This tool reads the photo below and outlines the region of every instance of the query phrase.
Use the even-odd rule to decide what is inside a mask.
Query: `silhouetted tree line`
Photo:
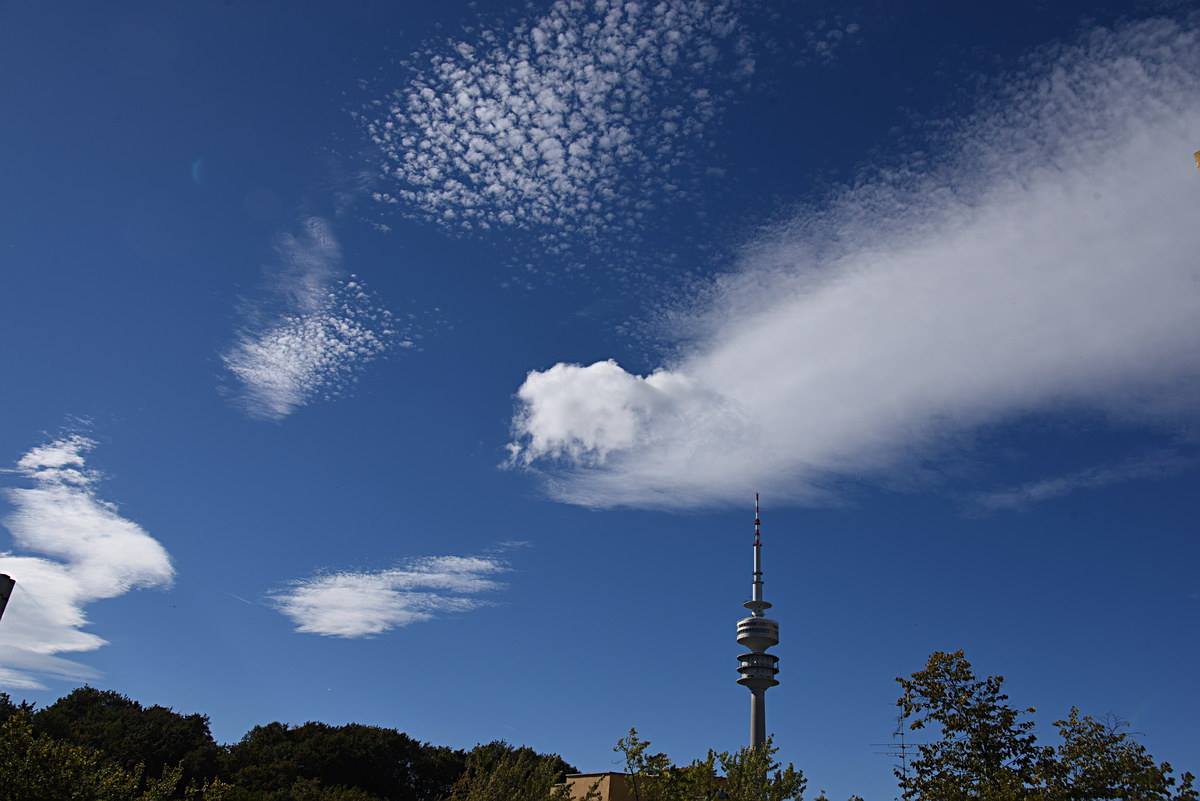
[[[355,724],[337,726],[311,722],[297,727],[274,722],[251,729],[239,742],[223,747],[214,741],[206,715],[183,715],[163,706],[145,706],[115,692],[83,687],[41,709],[14,703],[8,695],[0,692],[0,801],[121,801],[186,798],[207,801],[441,801],[447,797],[475,752],[515,754],[541,765],[558,777],[574,769],[560,758],[498,743],[480,746],[470,752],[423,743],[393,729]],[[174,784],[163,789],[163,778]]]
[[[0,801],[473,801],[573,801],[562,777],[575,770],[559,757],[495,742],[466,751],[422,743],[394,729],[353,724],[340,726],[312,723],[291,727],[277,722],[253,728],[236,744],[220,745],[213,740],[206,715],[182,715],[162,706],[144,706],[118,693],[82,687],[41,710],[0,693]],[[978,677],[962,652],[932,654],[925,668],[901,680],[900,712],[908,727],[924,736],[904,770],[897,771],[900,794],[907,801],[1200,801],[1189,773],[1176,776],[1171,764],[1156,761],[1116,720],[1098,720],[1072,709],[1066,719],[1055,722],[1059,741],[1055,746],[1038,743],[1030,716],[1035,710],[1010,706],[1001,676]],[[707,757],[679,766],[632,731],[616,745],[637,801],[800,801],[808,783],[802,772],[777,760],[775,746],[731,752],[708,752]],[[822,790],[815,801],[828,801]]]

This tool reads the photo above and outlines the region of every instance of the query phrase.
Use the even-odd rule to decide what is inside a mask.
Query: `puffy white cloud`
[[[531,373],[517,393],[523,407],[516,427],[529,435],[523,447],[513,446],[513,454],[527,464],[539,458],[566,458],[577,463],[603,463],[610,452],[633,448],[644,437],[650,424],[661,431],[665,418],[674,417],[682,421],[718,400],[715,396],[705,397],[699,386],[685,376],[662,370],[645,377],[628,374],[615,361],[609,360],[587,366],[559,364],[545,371]]]
[[[276,608],[293,621],[298,632],[348,638],[367,637],[453,612],[466,612],[487,604],[486,600],[473,596],[501,589],[504,585],[493,577],[510,569],[500,558],[488,556],[441,556],[414,559],[394,568],[372,572],[335,572],[293,581],[287,588],[271,593],[271,599]]]
[[[1194,414],[1200,406],[1200,180],[1190,162],[1200,124],[1200,39],[1195,28],[1157,20],[1089,33],[1078,45],[1054,50],[962,126],[940,161],[910,164],[865,181],[746,246],[741,270],[716,282],[701,301],[668,321],[688,335],[675,362],[646,378],[626,373],[611,362],[531,372],[518,392],[513,462],[544,468],[553,492],[565,500],[592,505],[688,505],[740,501],[755,487],[795,499],[818,497],[836,479],[892,472],[975,427],[1005,422],[1037,410],[1086,410],[1144,422]]]
[[[0,686],[23,688],[40,687],[42,675],[79,679],[95,675],[88,667],[58,655],[95,650],[106,643],[99,635],[83,630],[87,623],[85,606],[96,601],[116,597],[136,588],[170,586],[175,572],[163,546],[135,523],[121,516],[116,506],[96,496],[97,474],[86,468],[85,455],[96,443],[85,437],[73,434],[28,451],[18,462],[15,472],[32,481],[32,487],[7,489],[3,492],[13,509],[3,520],[17,552],[0,552],[0,572],[10,574],[18,583],[0,625]]]
[[[275,316],[255,309],[254,319],[239,334],[233,345],[222,356],[223,364],[239,382],[238,398],[250,416],[280,420],[313,400],[339,397],[356,379],[364,367],[384,353],[396,338],[397,330],[391,313],[375,304],[363,283],[352,274],[348,279],[337,278],[342,252],[328,223],[319,217],[306,219],[303,234],[281,236],[277,248],[281,261],[275,277],[276,290],[283,299],[284,312]]]
[[[689,149],[720,114],[734,85],[753,70],[733,0],[657,0],[650,4],[609,0],[557,0],[542,17],[521,22],[505,34],[483,29],[474,44],[459,42],[417,58],[423,63],[407,85],[369,107],[359,116],[372,142],[379,148],[384,185],[375,198],[452,228],[518,227],[573,234],[637,223],[649,204],[678,193],[680,176],[695,172]]]

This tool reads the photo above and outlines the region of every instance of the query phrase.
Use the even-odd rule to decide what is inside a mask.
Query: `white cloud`
[[[293,581],[287,588],[271,593],[270,597],[276,608],[293,621],[298,632],[348,638],[366,637],[433,618],[446,613],[470,611],[488,603],[476,595],[501,589],[505,586],[493,577],[509,569],[505,561],[493,556],[441,556],[414,559],[394,568],[372,572],[336,572]]]
[[[1196,459],[1177,452],[1163,451],[1143,455],[1114,464],[1094,466],[1064,475],[977,494],[972,500],[979,509],[989,511],[1022,509],[1034,504],[1054,499],[1082,490],[1097,489],[1125,482],[1162,478],[1194,466]]]
[[[347,280],[337,278],[341,257],[340,247],[327,221],[314,217],[306,219],[303,234],[281,236],[277,249],[281,262],[274,279],[286,311],[278,315],[267,315],[257,309],[255,320],[241,331],[232,347],[222,355],[224,365],[240,383],[239,399],[250,416],[279,420],[314,400],[338,397],[354,382],[364,367],[388,350],[397,332],[391,313],[377,306],[361,281],[353,275]]]
[[[862,26],[855,22],[848,23],[838,14],[829,19],[819,18],[801,32],[793,47],[798,64],[820,63],[827,64],[831,63],[837,58],[838,52],[847,46],[859,44],[862,38]]]
[[[702,303],[668,322],[688,336],[676,361],[645,379],[608,362],[532,371],[518,392],[512,462],[544,470],[557,497],[586,505],[689,505],[740,501],[756,487],[794,499],[813,498],[839,477],[877,476],[931,452],[959,434],[1042,410],[1085,410],[1143,422],[1194,414],[1200,404],[1200,179],[1190,161],[1200,129],[1200,39],[1195,28],[1159,20],[1092,32],[1077,46],[1055,50],[1025,77],[1013,80],[1002,98],[967,121],[937,166],[908,165],[847,190],[820,209],[774,229],[746,248],[740,271],[716,283]]]
[[[42,675],[78,679],[94,676],[91,668],[58,655],[95,650],[106,643],[99,635],[83,630],[87,623],[85,606],[96,601],[116,597],[136,588],[169,586],[175,573],[163,546],[135,523],[121,516],[116,506],[96,496],[97,474],[86,468],[85,455],[96,443],[82,436],[72,434],[31,450],[18,461],[15,472],[32,481],[32,487],[4,489],[4,495],[14,509],[3,521],[12,536],[16,552],[0,552],[0,570],[18,581],[0,626],[0,687],[40,688]]]
[[[473,43],[461,42],[417,58],[424,62],[408,85],[368,107],[360,117],[381,155],[381,169],[387,188],[374,197],[451,228],[530,228],[559,233],[577,233],[637,224],[650,204],[680,192],[680,181],[699,170],[687,154],[724,108],[733,86],[753,72],[753,63],[732,0],[657,0],[645,3],[610,0],[557,0],[542,17],[521,22],[505,34],[483,29]]]

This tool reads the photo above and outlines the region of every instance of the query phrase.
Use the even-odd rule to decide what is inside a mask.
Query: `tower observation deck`
[[[752,613],[737,622],[737,643],[750,651],[740,657],[738,671],[741,675],[737,682],[751,691],[750,732],[750,746],[757,747],[766,742],[765,691],[780,683],[775,677],[779,671],[777,656],[765,652],[779,643],[779,623],[764,616],[765,611],[772,605],[763,599],[763,590],[759,498],[756,492],[755,502],[752,599],[743,605]]]

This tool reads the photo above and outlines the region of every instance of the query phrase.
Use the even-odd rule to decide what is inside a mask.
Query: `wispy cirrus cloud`
[[[1080,491],[1098,489],[1129,482],[1160,479],[1194,467],[1198,459],[1178,451],[1165,450],[1142,455],[1111,464],[1097,465],[1062,475],[980,493],[973,496],[971,502],[977,511],[1018,510]]]
[[[510,463],[543,471],[552,494],[571,502],[592,505],[690,506],[737,501],[756,487],[790,499],[822,499],[831,481],[891,474],[975,427],[1002,423],[1033,411],[1083,410],[1141,423],[1193,417],[1200,408],[1200,242],[1200,182],[1190,161],[1200,123],[1200,36],[1195,25],[1153,20],[1090,33],[1075,45],[1046,51],[967,121],[939,159],[900,165],[843,192],[786,225],[769,227],[745,248],[740,271],[715,282],[705,296],[667,320],[672,329],[686,333],[678,358],[650,375],[631,374],[612,361],[531,371],[518,392]]]
[[[298,632],[345,638],[367,637],[450,613],[467,612],[488,604],[488,600],[477,596],[502,589],[504,585],[495,578],[510,569],[503,558],[492,556],[440,556],[412,559],[392,568],[376,571],[344,571],[320,574],[291,582],[287,587],[269,594],[272,604],[293,622]]]
[[[732,88],[754,71],[754,61],[733,0],[657,0],[645,3],[610,0],[556,0],[544,15],[520,22],[507,31],[484,30],[475,37],[417,57],[416,73],[407,85],[365,109],[360,118],[379,153],[383,184],[374,198],[453,229],[532,228],[550,237],[637,225],[649,206],[683,192],[689,179],[704,172],[691,151],[727,105]]]
[[[0,627],[0,687],[40,688],[44,677],[79,679],[95,676],[91,668],[61,655],[92,651],[106,644],[103,638],[84,629],[87,623],[85,608],[96,601],[117,597],[137,588],[169,587],[175,574],[169,557],[162,545],[137,524],[121,516],[116,505],[97,496],[98,474],[86,467],[85,455],[95,447],[95,441],[76,434],[57,439],[24,453],[12,472],[31,482],[30,487],[4,489],[3,494],[13,508],[2,522],[12,535],[14,551],[0,552],[0,570],[18,581]]]
[[[280,420],[314,400],[334,398],[344,393],[368,364],[381,356],[394,344],[411,347],[412,342],[400,334],[391,312],[379,306],[357,276],[340,277],[342,252],[328,221],[318,217],[306,218],[301,234],[283,234],[276,245],[280,261],[271,275],[274,302],[255,305],[232,346],[221,355],[224,366],[237,381],[237,398],[248,414],[261,419]]]

